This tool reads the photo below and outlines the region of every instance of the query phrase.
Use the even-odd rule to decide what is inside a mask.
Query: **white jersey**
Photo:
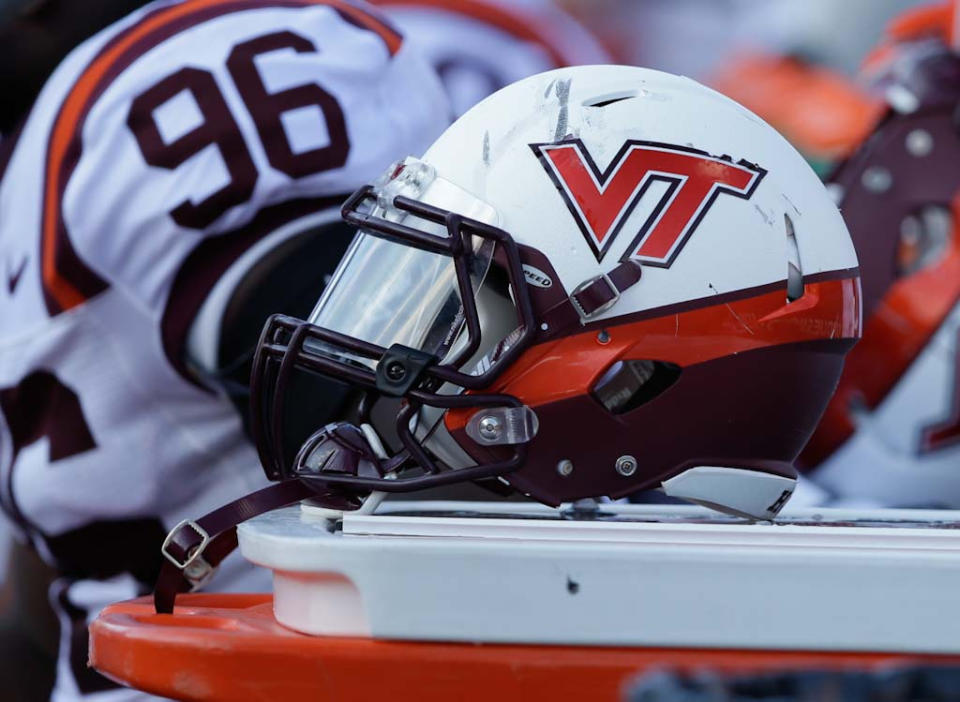
[[[611,62],[610,56],[590,33],[549,0],[372,0],[384,9],[401,30],[432,62],[446,87],[456,116],[461,115],[479,101],[508,84],[541,72],[571,65],[607,64]]]
[[[262,486],[265,482],[254,449],[244,437],[240,417],[223,391],[200,383],[182,360],[192,317],[224,269],[254,246],[287,233],[292,219],[330,219],[345,196],[374,177],[392,160],[424,151],[445,126],[450,108],[432,70],[382,17],[367,6],[342,0],[170,0],[151,4],[78,47],[57,70],[39,96],[0,180],[0,499],[6,513],[64,577],[53,594],[64,624],[56,699],[126,695],[86,667],[86,623],[104,604],[146,592],[159,566],[159,546],[165,533],[181,519],[198,516]],[[222,587],[252,588],[239,562],[220,575]]]

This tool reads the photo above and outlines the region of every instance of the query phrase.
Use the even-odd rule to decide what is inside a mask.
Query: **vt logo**
[[[719,195],[726,194],[748,200],[767,171],[753,164],[714,157],[698,150],[667,144],[631,140],[626,142],[605,171],[601,172],[579,138],[552,144],[532,144],[531,147],[552,179],[599,262],[604,256],[633,210],[654,181],[665,181],[669,186],[623,256],[657,267],[669,267]]]

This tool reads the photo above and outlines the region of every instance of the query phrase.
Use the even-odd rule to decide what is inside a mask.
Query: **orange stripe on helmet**
[[[70,156],[70,145],[82,127],[83,121],[105,78],[126,53],[139,42],[175,22],[209,10],[242,11],[258,8],[258,2],[239,3],[234,0],[187,0],[182,3],[156,11],[113,39],[83,72],[63,103],[52,130],[46,162],[47,174],[43,198],[43,223],[41,243],[42,277],[46,291],[63,311],[84,303],[87,298],[57,267],[57,236],[61,213],[62,167]],[[395,54],[402,44],[402,36],[383,20],[346,0],[288,0],[264,5],[286,7],[328,6],[341,12],[357,24],[377,34],[385,43],[391,55]]]
[[[513,395],[532,408],[587,393],[598,379],[617,361],[632,360],[666,361],[684,367],[759,348],[826,339],[856,339],[860,333],[860,279],[854,274],[849,277],[806,284],[803,296],[788,305],[785,284],[775,290],[720,304],[704,299],[700,307],[626,323],[610,319],[606,337],[600,338],[596,329],[531,347],[490,390]],[[464,427],[471,411],[452,411],[447,414],[447,426],[451,431]]]

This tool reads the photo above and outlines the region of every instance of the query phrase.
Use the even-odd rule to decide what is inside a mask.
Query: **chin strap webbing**
[[[237,546],[237,525],[253,517],[300,501],[316,495],[317,490],[297,480],[288,480],[265,488],[223,506],[196,520],[186,520],[177,525],[168,535],[163,545],[162,552],[165,558],[153,592],[156,613],[172,613],[177,594],[198,588],[210,579],[218,566]]]
[[[576,287],[570,295],[562,301],[544,312],[541,320],[548,328],[559,329],[569,328],[578,325],[586,325],[598,316],[614,307],[623,293],[640,281],[642,276],[642,267],[637,261],[627,260],[620,263],[610,271],[585,281]]]

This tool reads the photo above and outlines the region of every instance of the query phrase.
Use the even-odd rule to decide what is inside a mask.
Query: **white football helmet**
[[[275,317],[264,331],[254,371],[254,421],[265,466],[272,479],[295,477],[324,485],[346,505],[361,503],[371,491],[401,492],[461,481],[493,480],[548,504],[588,497],[618,497],[650,487],[728,511],[768,519],[790,496],[796,476],[792,463],[815,426],[835,386],[846,352],[860,334],[858,261],[840,214],[811,168],[782,137],[751,112],[692,80],[641,68],[594,66],[555,70],[515,83],[477,105],[446,131],[422,158],[407,158],[347,202],[343,217],[361,230],[309,320]],[[344,379],[367,393],[352,420],[364,430],[322,426],[296,457],[282,455],[283,398],[300,369]],[[333,446],[354,452],[355,459],[342,461]]]

